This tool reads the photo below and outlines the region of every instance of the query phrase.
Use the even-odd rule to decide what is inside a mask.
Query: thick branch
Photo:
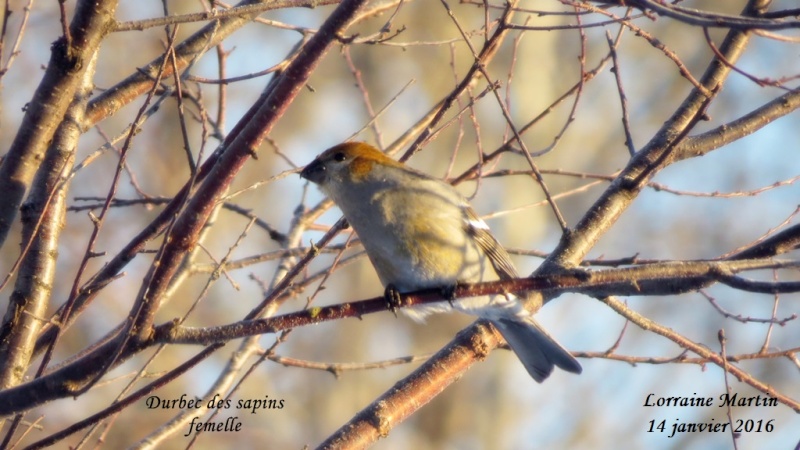
[[[445,347],[407,377],[400,381],[365,408],[317,447],[321,449],[358,449],[367,448],[379,438],[388,436],[391,429],[401,423],[423,405],[427,404],[453,382],[457,381],[476,359],[481,360],[488,356],[488,352],[502,342],[497,334],[484,322],[479,321],[477,325],[461,331],[455,338],[465,344],[453,348]]]
[[[587,212],[571,233],[564,233],[558,246],[537,271],[540,274],[550,273],[564,267],[577,265],[605,232],[610,228],[630,205],[648,181],[659,171],[675,160],[675,151],[695,124],[700,121],[711,99],[706,97],[699,89],[694,88],[678,109],[645,147],[641,149],[611,185]],[[701,80],[701,84],[706,92],[718,93],[724,81],[732,69],[726,64],[715,57],[710,64]],[[739,31],[730,31],[720,47],[720,52],[731,62],[737,60],[744,50],[749,38],[747,33]],[[767,0],[750,1],[743,14],[748,16],[756,14]]]
[[[800,21],[783,19],[768,19],[757,17],[750,17],[745,15],[737,16],[682,7],[677,5],[649,0],[625,0],[620,2],[621,6],[633,7],[643,11],[650,10],[655,12],[662,16],[671,18],[684,23],[696,26],[714,28],[728,28],[746,31],[755,29],[766,30],[800,29]]]
[[[793,261],[742,260],[738,261],[697,261],[661,263],[592,272],[580,270],[562,274],[462,285],[455,289],[455,298],[461,298],[511,292],[517,293],[532,290],[555,296],[568,292],[581,293],[600,298],[615,295],[673,295],[696,290],[716,282],[730,283],[736,272],[794,267],[800,263]],[[244,321],[225,326],[198,328],[180,326],[176,321],[157,326],[147,340],[138,343],[128,342],[119,351],[117,364],[148,347],[163,344],[184,344],[207,345],[224,343],[234,339],[282,331],[302,326],[346,318],[358,318],[364,315],[387,310],[387,305],[383,296],[361,301],[305,310],[274,317]],[[0,392],[0,415],[21,412],[44,402],[67,396],[95,374],[87,367],[97,369],[124,341],[120,334],[111,339],[83,357],[42,377],[17,388]],[[401,308],[443,300],[441,289],[429,289],[403,295]],[[800,291],[800,283],[776,283],[770,285],[764,292],[772,292],[776,290],[796,292]],[[454,357],[459,362],[470,355],[474,356],[474,343],[479,341],[467,340],[469,350],[460,347]],[[497,338],[479,329],[481,336],[491,339],[493,349],[497,344]],[[447,355],[447,348],[438,355]]]
[[[739,272],[756,270],[786,268],[800,266],[799,261],[784,261],[741,260],[737,261],[699,261],[671,262],[597,271],[574,270],[568,273],[471,284],[457,286],[453,293],[456,299],[498,294],[537,291],[549,296],[556,297],[565,293],[578,293],[598,298],[609,296],[658,296],[683,294],[707,287],[717,282],[748,291],[770,294],[775,293],[800,292],[800,282],[750,282],[734,275]],[[196,328],[166,324],[158,327],[154,339],[162,343],[207,345],[239,338],[267,333],[273,333],[301,326],[346,318],[359,318],[364,315],[386,310],[386,301],[382,296],[371,299],[306,310],[275,317],[246,321],[224,326]],[[443,300],[441,289],[433,288],[402,295],[402,307],[409,307]]]
[[[22,122],[12,143],[0,166],[0,209],[0,247],[4,243],[25,194],[43,157],[44,153],[73,98],[91,57],[95,54],[104,36],[113,26],[117,0],[82,0],[77,3],[74,17],[70,26],[70,39],[62,36],[51,46],[51,57],[41,82],[27,106]]]
[[[226,142],[225,150],[209,175],[198,188],[165,240],[166,244],[160,259],[151,269],[143,284],[132,311],[139,311],[131,324],[138,339],[144,339],[150,331],[161,297],[167,288],[172,277],[178,268],[183,255],[192,249],[207,219],[216,206],[216,202],[226,190],[244,164],[254,155],[263,139],[271,130],[300,90],[332,43],[345,28],[365,0],[346,0],[339,5],[286,69],[281,76],[269,89],[267,98],[253,105],[233,131]]]
[[[679,146],[675,153],[675,161],[701,156],[751,134],[771,123],[775,120],[797,110],[800,106],[800,90],[795,90],[786,93],[764,105],[733,121],[699,135],[688,138]]]
[[[66,211],[67,179],[73,165],[75,153],[82,131],[79,127],[93,86],[92,78],[94,74],[96,55],[90,59],[83,81],[63,121],[55,133],[53,141],[46,154],[41,169],[37,173],[29,196],[22,208],[23,234],[23,253],[16,285],[10,299],[0,336],[0,361],[5,361],[0,370],[0,389],[16,385],[27,371],[35,346],[36,339],[44,321],[52,293],[52,287],[56,272],[56,261],[59,239],[63,228]]]
[[[800,224],[796,224],[764,240],[729,257],[729,259],[752,259],[765,258],[786,253],[800,247]]]

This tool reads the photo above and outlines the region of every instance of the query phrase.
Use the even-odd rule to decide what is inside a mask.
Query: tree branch
[[[68,46],[64,35],[51,46],[51,57],[41,82],[26,108],[24,117],[12,144],[0,165],[0,213],[0,247],[4,244],[23,198],[32,180],[46,149],[72,100],[91,58],[96,52],[103,38],[113,25],[117,0],[80,0],[77,5],[70,28],[71,39]]]

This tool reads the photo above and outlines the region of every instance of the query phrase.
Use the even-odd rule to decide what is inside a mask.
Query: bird
[[[489,227],[473,210],[466,199],[450,184],[409,167],[389,157],[373,146],[363,142],[346,142],[329,148],[320,154],[299,173],[301,177],[317,185],[341,210],[344,217],[357,234],[385,290],[387,298],[402,293],[431,288],[454,291],[455,285],[518,278],[518,274],[507,252],[491,233]],[[430,314],[456,310],[486,319],[499,331],[532,378],[540,383],[550,376],[556,366],[568,372],[579,374],[583,371],[580,363],[543,328],[524,305],[526,299],[513,294],[499,294],[416,305],[401,310],[415,320],[422,320]]]

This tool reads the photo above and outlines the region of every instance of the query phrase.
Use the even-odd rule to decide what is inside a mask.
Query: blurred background
[[[581,358],[585,373],[579,376],[558,371],[541,386],[532,381],[512,353],[499,349],[377,444],[375,448],[543,449],[572,448],[732,449],[730,433],[670,433],[674,422],[728,422],[725,408],[643,407],[646,395],[718,397],[725,392],[725,373],[715,365],[630,363],[601,358]],[[259,185],[230,197],[227,202],[249,211],[279,233],[288,233],[297,214],[318,205],[324,195],[292,172],[326,148],[353,137],[386,148],[454,89],[475,60],[441,2],[368,3],[376,12],[347,31],[356,41],[333,47],[263,146],[237,177],[231,192]],[[614,24],[576,29],[575,9],[567,1],[521,1],[512,22],[538,29],[512,31],[487,69],[519,129],[544,112],[594,68],[601,67],[575,94],[556,104],[524,133],[525,144],[533,154],[569,226],[573,226],[608,185],[608,178],[628,162],[619,96],[606,34],[617,40],[621,28]],[[797,112],[719,150],[669,166],[653,180],[661,189],[646,188],[588,256],[592,259],[692,260],[718,257],[760,239],[765,233],[797,222],[800,130]],[[283,399],[282,409],[224,410],[214,421],[234,416],[244,424],[238,433],[202,433],[196,446],[291,448],[315,446],[422,362],[331,372],[264,361],[245,377],[231,399]],[[728,355],[758,353],[769,335],[769,351],[798,348],[800,329],[797,319],[780,326],[725,317],[710,301],[737,317],[781,320],[799,312],[798,295],[762,296],[715,285],[702,293],[665,297],[624,297],[631,309],[719,352],[718,330],[725,329]],[[436,352],[473,319],[455,314],[432,317],[423,325],[387,312],[293,330],[275,350],[278,356],[323,363],[367,363]],[[502,170],[530,170],[523,155],[508,153],[482,167],[483,178],[458,184],[512,255],[521,274],[531,274],[548,251],[553,250],[562,232],[537,183],[530,175],[504,175]],[[641,149],[693,88],[666,54],[629,30],[622,31],[616,51],[634,146]],[[617,355],[663,358],[680,356],[682,349],[664,338],[637,328],[594,298],[566,294],[547,305],[538,316],[544,327],[573,352],[604,352],[614,345],[622,332]],[[455,178],[510,138],[510,130],[491,92],[472,103],[469,96],[460,97],[439,134],[407,163],[436,177]],[[189,178],[175,99],[167,99],[134,140],[117,198],[172,197]],[[335,6],[271,10],[223,41],[227,78],[259,72],[283,61],[306,31],[318,28]],[[61,33],[57,2],[35,3],[14,61],[2,80],[0,146],[8,148],[49,58],[49,46]],[[282,260],[272,259],[228,269],[186,321],[191,326],[222,325],[238,321],[262,300]],[[208,114],[224,135],[254,102],[272,75],[226,84],[224,121],[220,121],[220,85],[187,80],[185,89],[200,102],[186,105],[191,152],[205,158],[220,142],[196,117]],[[55,356],[59,362],[105,335],[127,316],[153,255],[139,255],[64,336]],[[185,315],[209,280],[209,267],[228,253],[249,221],[240,214],[223,209],[196,257],[192,272],[159,313],[158,323]],[[95,83],[99,94],[163,53],[166,39],[163,26],[109,34],[101,49]],[[57,401],[27,414],[26,421],[43,416],[27,442],[44,437],[107,406],[153,350],[114,369],[98,388],[78,398]],[[375,297],[383,290],[367,259],[361,256],[333,271],[317,295],[318,280],[280,308],[279,314],[304,308],[311,296],[316,306]],[[798,31],[779,31],[781,37],[755,35],[736,67],[756,77],[775,80],[800,74]],[[733,72],[694,135],[732,121],[786,92]],[[641,17],[632,22],[669,48],[698,79],[713,56],[700,28],[662,17]],[[773,432],[742,433],[738,449],[793,448],[800,440],[800,419],[789,407],[734,407],[733,419],[775,422]],[[66,299],[92,228],[86,210],[69,213],[60,248],[52,311]],[[109,256],[92,260],[87,274],[95,272],[158,214],[160,204],[113,208],[97,244]],[[134,445],[175,415],[176,410],[150,409],[141,401],[109,423],[102,441],[89,444],[116,448]],[[156,394],[161,398],[204,396],[239,347],[235,341]],[[119,155],[106,151],[76,173],[68,196],[73,207],[96,203],[81,198],[105,197]],[[800,399],[797,359],[750,359],[736,364],[790,398]],[[141,97],[84,134],[76,158],[82,161],[129,125],[142,102]],[[478,49],[484,42],[482,27],[502,14],[502,3],[448,3]],[[235,261],[283,249],[264,228],[254,226],[229,257]],[[123,22],[164,16],[162,1],[121,2],[116,19]],[[147,372],[155,377],[197,353],[200,348],[173,346],[160,353]],[[195,78],[219,79],[220,59],[213,49],[200,57],[187,73]],[[684,1],[681,6],[738,15],[746,2]],[[341,216],[332,207],[296,243],[305,248]],[[202,12],[209,2],[166,1],[170,15]],[[301,278],[325,272],[340,254],[330,251],[319,256]],[[8,33],[20,28],[26,1],[9,1]],[[20,252],[11,240],[2,248],[0,268],[6,274]],[[188,426],[159,444],[164,448],[185,448]],[[179,43],[208,23],[191,21],[178,26]],[[730,389],[741,397],[759,393],[729,376]],[[609,21],[605,15],[584,12],[579,17],[583,25]],[[772,11],[797,6],[788,0],[773,2]],[[264,350],[276,343],[273,334],[259,339]],[[374,37],[390,19],[390,30],[379,43]],[[481,80],[469,91],[475,96],[484,91],[487,81]],[[709,29],[717,46],[727,30]],[[343,231],[333,243],[341,247],[352,236]],[[344,252],[343,259],[361,252],[356,245]],[[666,431],[647,431],[664,419]],[[0,303],[4,311],[10,288],[4,289]],[[609,8],[611,15],[624,16],[625,8]],[[251,353],[246,368],[259,359]]]

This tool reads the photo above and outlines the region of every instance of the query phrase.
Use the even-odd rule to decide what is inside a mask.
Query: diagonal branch
[[[571,233],[565,233],[556,248],[536,272],[540,274],[550,273],[561,267],[570,267],[579,263],[602,235],[610,228],[630,205],[648,181],[660,170],[675,161],[676,150],[695,124],[704,118],[704,112],[712,98],[706,97],[700,89],[694,88],[676,111],[648,143],[634,157],[611,185],[587,212]],[[731,71],[731,67],[714,57],[700,81],[705,91],[717,94]],[[732,29],[728,34],[720,47],[720,51],[728,61],[736,61],[743,52],[749,40],[750,34]],[[755,15],[770,1],[764,0],[751,0],[742,15],[750,16]]]
[[[701,156],[730,143],[756,132],[770,123],[795,111],[800,107],[800,89],[796,89],[782,95],[741,117],[707,132],[687,138],[675,151],[675,161]]]
[[[141,349],[152,332],[152,323],[162,297],[179,266],[183,256],[194,247],[208,217],[215,208],[217,201],[230,184],[237,173],[255,152],[260,143],[291,103],[331,44],[351,20],[365,0],[349,0],[341,3],[319,30],[305,45],[302,52],[293,60],[280,77],[243,117],[228,137],[213,166],[205,165],[207,175],[164,240],[164,247],[147,275],[125,326],[115,338],[94,349],[85,356],[95,363],[88,365],[94,369],[79,375],[70,382],[51,390],[44,398],[52,399],[69,392],[74,392],[78,383],[86,381],[99,374],[103,366],[113,366],[130,355],[130,349]],[[176,205],[174,210],[167,207],[143,234],[157,232],[177,210],[189,188],[185,187],[170,205]],[[134,251],[146,242],[137,238],[128,246]],[[124,250],[118,263],[123,264],[127,262],[123,255],[127,254]]]
[[[91,58],[96,52],[103,38],[113,25],[117,0],[80,0],[77,5],[72,22],[69,27],[70,40],[62,36],[51,46],[51,56],[42,80],[26,108],[24,117],[12,144],[0,165],[0,213],[0,247],[4,243],[24,196],[38,168],[47,147],[73,99]]]

